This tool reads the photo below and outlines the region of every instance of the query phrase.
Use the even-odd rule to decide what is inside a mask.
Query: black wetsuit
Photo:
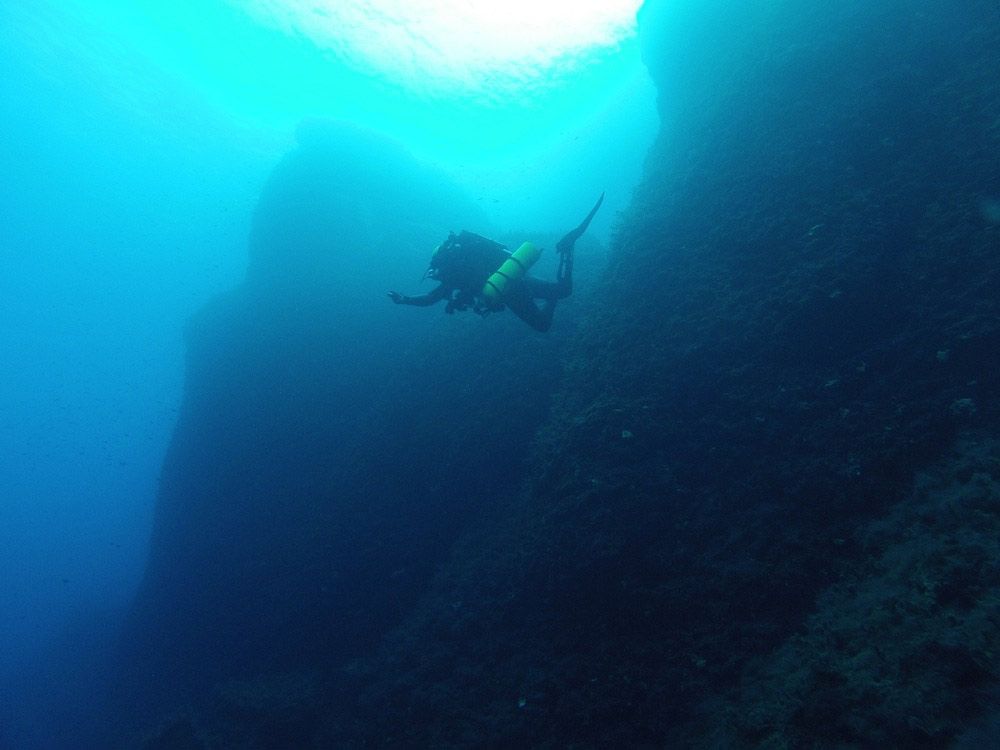
[[[446,312],[472,307],[478,311],[484,311],[478,299],[489,276],[500,267],[511,254],[502,246],[475,235],[467,235],[482,240],[479,247],[464,254],[456,261],[444,264],[435,271],[439,286],[427,294],[410,297],[391,292],[390,297],[397,303],[418,306],[430,306],[442,300],[448,300]],[[556,282],[543,281],[527,274],[520,279],[509,282],[502,298],[502,304],[537,331],[545,332],[550,329],[557,301],[571,296],[574,243],[584,232],[603,201],[603,194],[583,222],[557,243],[560,259]],[[543,300],[540,307],[535,300]]]
[[[535,329],[544,332],[551,327],[556,302],[569,296],[572,291],[571,263],[559,265],[567,269],[556,282],[545,281],[529,275],[509,283],[503,297],[503,305]],[[510,254],[506,252],[480,279],[468,285],[460,285],[442,273],[439,286],[424,295],[402,298],[400,303],[418,306],[429,306],[443,299],[448,300],[447,312],[477,305],[477,298],[491,273],[497,269]],[[540,308],[534,300],[545,300]]]

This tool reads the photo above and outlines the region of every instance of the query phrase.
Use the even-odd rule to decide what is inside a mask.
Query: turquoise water
[[[397,139],[420,158],[442,165],[469,189],[482,191],[502,220],[540,221],[566,194],[565,172],[571,169],[625,188],[635,180],[642,157],[640,149],[607,162],[606,149],[624,132],[641,142],[650,142],[656,125],[653,102],[655,93],[640,59],[635,32],[636,0],[601,4],[517,3],[498,13],[490,3],[418,3],[368,2],[336,3],[322,13],[323,3],[231,2],[178,3],[85,1],[7,10],[5,26],[18,56],[46,79],[61,79],[70,71],[84,79],[75,84],[125,111],[129,117],[164,126],[178,139],[214,125],[199,119],[207,115],[249,140],[281,141],[304,116],[346,119]],[[194,121],[188,98],[207,111]]]
[[[400,4],[337,3],[324,14],[320,3],[164,2],[67,1],[5,4],[0,10],[0,165],[6,184],[0,195],[2,226],[0,290],[0,568],[5,592],[0,607],[0,678],[28,669],[67,628],[98,613],[113,620],[128,604],[142,573],[159,473],[184,388],[184,323],[210,299],[242,282],[253,210],[269,172],[294,143],[296,125],[310,118],[342,119],[387,136],[459,186],[484,215],[487,229],[559,231],[578,219],[602,190],[609,196],[590,233],[606,241],[616,213],[626,205],[657,127],[655,93],[639,58],[634,19],[637,3],[590,3],[598,24],[584,23],[588,5],[511,4],[503,16],[472,17],[476,4]],[[424,268],[429,247],[399,248],[407,280]]]

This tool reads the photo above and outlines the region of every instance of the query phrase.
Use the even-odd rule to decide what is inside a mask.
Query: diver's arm
[[[448,296],[452,290],[444,284],[442,284],[427,294],[410,297],[393,291],[388,293],[393,302],[397,304],[404,304],[416,306],[428,306],[432,305]]]

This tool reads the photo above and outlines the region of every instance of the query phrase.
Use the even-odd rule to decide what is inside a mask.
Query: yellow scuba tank
[[[523,277],[541,255],[541,250],[530,242],[524,242],[487,280],[482,290],[482,294],[488,306],[493,307],[500,306],[504,294],[509,284]]]

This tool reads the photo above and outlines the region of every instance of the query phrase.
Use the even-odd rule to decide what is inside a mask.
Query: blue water
[[[978,747],[996,743],[1000,655],[1000,254],[1000,15],[995,0],[843,0],[630,0],[574,3],[413,0],[35,1],[0,6],[0,583],[0,750],[499,747]],[[503,254],[528,240],[543,250],[525,281],[519,268]],[[485,306],[487,279],[507,288],[500,307]],[[602,193],[605,200],[585,233],[581,222]]]
[[[143,575],[161,467],[180,407],[184,382],[184,324],[211,299],[240,285],[246,273],[253,212],[269,174],[294,145],[299,121],[320,118],[340,119],[391,140],[460,192],[469,209],[452,216],[424,216],[429,233],[421,246],[391,248],[372,240],[389,261],[352,265],[345,278],[368,338],[401,321],[388,318],[384,291],[395,285],[415,290],[432,247],[463,216],[476,212],[478,231],[560,231],[577,222],[599,192],[608,191],[607,203],[590,232],[605,241],[616,212],[626,204],[657,126],[653,88],[639,60],[634,25],[606,48],[578,48],[561,70],[522,58],[508,61],[504,87],[472,91],[447,78],[447,72],[383,69],[351,50],[356,41],[319,39],[238,4],[205,0],[169,8],[158,3],[54,2],[8,3],[0,11],[0,167],[6,187],[0,194],[2,272],[0,281],[0,643],[4,733],[12,747],[48,746],[39,696],[56,690],[69,703],[83,701],[68,679],[52,680],[47,663],[88,631],[96,642],[111,641]],[[626,139],[637,146],[621,158],[606,159],[607,147]],[[379,225],[381,206],[370,204],[364,231]],[[414,315],[402,323],[410,333],[428,320]],[[389,45],[373,59],[395,58]],[[400,168],[386,157],[384,169]]]

